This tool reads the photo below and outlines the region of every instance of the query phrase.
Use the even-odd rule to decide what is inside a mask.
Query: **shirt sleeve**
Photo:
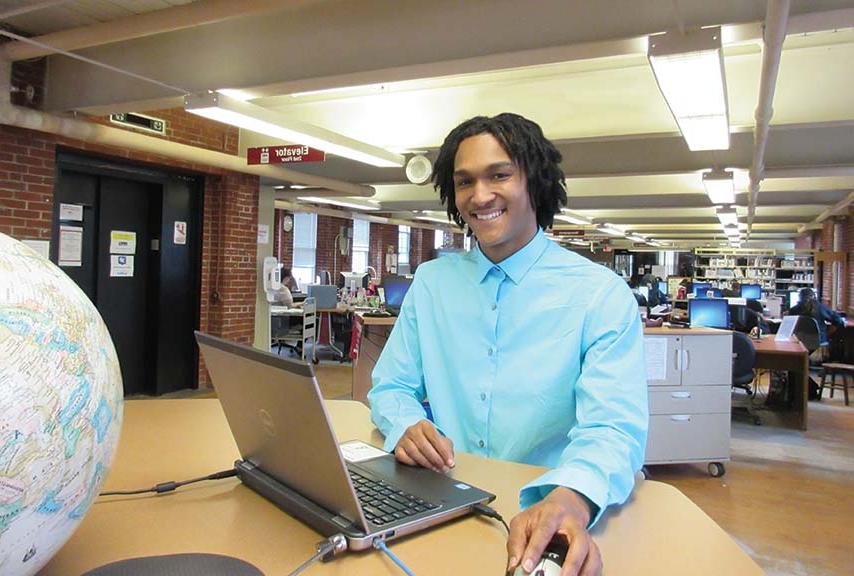
[[[418,274],[403,301],[400,313],[372,373],[372,387],[368,394],[368,401],[371,408],[371,417],[373,422],[385,437],[384,448],[387,452],[393,452],[400,438],[409,426],[427,417],[421,402],[426,398],[415,308],[419,283]]]
[[[631,291],[619,278],[614,277],[594,298],[587,313],[582,340],[581,372],[575,387],[577,424],[569,433],[569,444],[562,453],[556,467],[523,487],[520,493],[520,506],[526,508],[538,502],[556,487],[561,486],[572,489],[588,498],[599,510],[593,510],[592,526],[608,506],[625,502],[633,489],[635,474],[643,465],[649,418],[643,335],[636,303]]]

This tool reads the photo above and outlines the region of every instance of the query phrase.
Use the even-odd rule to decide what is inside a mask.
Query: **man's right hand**
[[[431,469],[437,472],[445,473],[455,465],[454,460],[453,442],[441,434],[429,420],[424,419],[419,421],[408,428],[398,442],[394,452],[397,459],[404,464],[415,466],[416,465]]]

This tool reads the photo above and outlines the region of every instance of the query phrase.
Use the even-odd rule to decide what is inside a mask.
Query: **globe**
[[[0,574],[31,575],[38,572],[69,538],[97,496],[111,464],[117,446],[122,418],[122,381],[117,356],[107,328],[91,301],[59,268],[22,243],[0,233]]]

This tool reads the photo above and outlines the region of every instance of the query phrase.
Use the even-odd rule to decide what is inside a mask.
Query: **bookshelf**
[[[711,283],[714,287],[725,288],[733,280],[741,283],[760,284],[764,291],[782,294],[789,291],[814,286],[815,279],[814,254],[812,250],[797,250],[793,251],[737,249],[705,249],[699,248],[694,250],[695,258],[695,280]]]

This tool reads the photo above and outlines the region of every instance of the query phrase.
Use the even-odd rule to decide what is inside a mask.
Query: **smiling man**
[[[634,297],[624,282],[610,271],[556,245],[543,234],[567,200],[560,152],[546,139],[538,125],[518,115],[506,113],[491,118],[475,117],[455,128],[442,144],[432,178],[451,219],[470,228],[478,246],[467,254],[448,256],[420,265],[401,312],[372,375],[373,387],[368,396],[373,420],[386,437],[385,447],[404,463],[446,472],[454,465],[454,449],[485,456],[550,467],[549,471],[520,489],[521,513],[511,521],[508,545],[508,570],[520,565],[529,573],[552,538],[565,538],[569,545],[563,574],[598,575],[603,570],[599,551],[587,531],[607,506],[624,502],[633,488],[634,474],[642,465],[648,422],[648,410],[641,327]],[[434,420],[428,420],[422,402],[429,398]]]

